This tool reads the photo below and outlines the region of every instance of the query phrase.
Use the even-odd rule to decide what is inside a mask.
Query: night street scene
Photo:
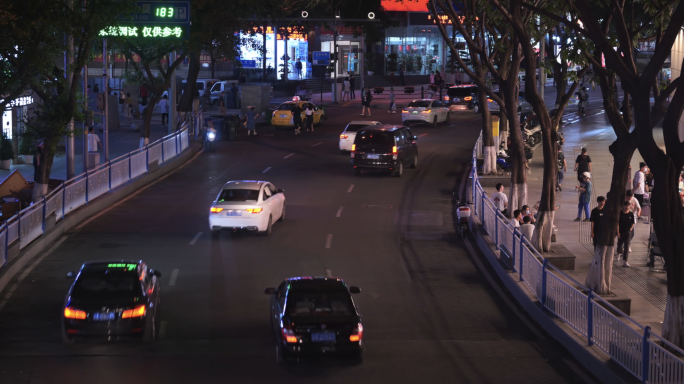
[[[623,383],[684,384],[684,91],[678,91],[684,59],[684,1],[674,0],[228,0],[5,0],[0,7],[0,215],[0,384],[123,383],[522,383]]]

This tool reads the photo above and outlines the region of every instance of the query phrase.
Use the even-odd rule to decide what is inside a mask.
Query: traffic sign
[[[315,51],[313,52],[312,63],[314,65],[330,65],[330,52],[320,51]]]
[[[240,61],[243,69],[244,68],[256,68],[256,60],[244,60],[240,59]]]
[[[190,3],[186,1],[164,1],[156,2],[146,1],[137,3],[139,11],[131,14],[126,17],[118,18],[122,22],[132,22],[136,24],[190,24]]]

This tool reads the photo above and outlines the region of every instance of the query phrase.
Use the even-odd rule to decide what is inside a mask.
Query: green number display
[[[170,7],[166,8],[162,7],[163,8],[157,8],[155,14],[158,17],[162,17],[173,18],[174,8]]]

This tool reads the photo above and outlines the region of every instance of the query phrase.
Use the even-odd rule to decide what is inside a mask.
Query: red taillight
[[[487,102],[491,102],[489,103],[493,102],[493,100],[488,98],[487,101]]]
[[[218,213],[224,210],[224,208],[212,207],[210,209],[211,214],[212,213]]]
[[[409,111],[407,110],[402,110],[402,113],[409,113]]]
[[[82,319],[86,319],[86,312],[68,307],[67,306],[64,310],[64,317],[66,318],[84,320]]]
[[[450,97],[448,96],[444,96],[445,101],[449,101],[450,99]]]
[[[297,343],[298,341],[297,337],[296,336],[292,330],[288,327],[283,327],[282,329],[281,327],[281,332],[283,339],[284,340],[288,343]]]
[[[362,339],[363,335],[363,327],[361,323],[358,323],[357,327],[354,330],[350,336],[350,341],[353,342],[358,342]]]
[[[420,112],[422,113],[426,113],[427,114],[431,113],[431,110],[424,110]]]
[[[355,144],[352,144],[352,146],[351,151],[354,152],[355,150]]]
[[[341,134],[340,137],[342,139],[347,139],[348,137],[348,135]]]
[[[144,316],[146,309],[145,305],[141,305],[139,306],[138,306],[133,309],[123,311],[121,317],[123,319],[127,318],[140,317]]]
[[[472,100],[472,97],[470,96],[468,96],[464,98],[464,101],[468,101]]]
[[[393,154],[397,154],[397,146],[393,146],[392,151]]]

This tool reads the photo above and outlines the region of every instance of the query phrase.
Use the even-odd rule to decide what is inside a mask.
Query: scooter
[[[204,142],[204,147],[205,151],[213,151],[213,144],[217,137],[217,131],[212,127],[208,127],[206,131],[206,136]]]
[[[470,208],[463,203],[456,201],[457,207],[456,211],[458,222],[458,231],[462,238],[466,237],[469,231],[469,226]]]
[[[497,171],[505,171],[510,169],[514,166],[513,165],[512,163],[508,163],[505,159],[509,157],[508,155],[504,150],[500,150],[497,157],[496,163]]]
[[[540,142],[542,138],[541,132],[541,128],[539,125],[533,126],[529,123],[525,123],[522,128],[523,136],[527,138],[527,143],[531,146],[533,146]]]

